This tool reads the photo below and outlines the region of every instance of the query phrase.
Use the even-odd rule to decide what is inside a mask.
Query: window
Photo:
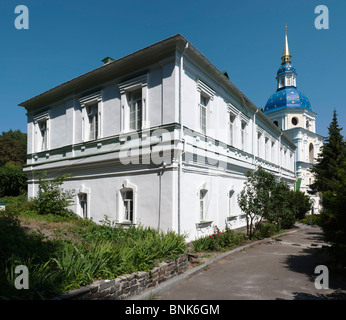
[[[49,143],[49,113],[45,113],[47,114],[40,115],[35,118],[33,124],[34,122],[34,152],[39,152],[48,150],[50,148]]]
[[[229,142],[232,147],[234,144],[234,126],[235,116],[232,114],[230,114],[229,123]]]
[[[80,98],[80,102],[82,110],[82,118],[83,122],[82,131],[82,140],[85,141],[95,140],[102,137],[102,98],[101,91],[93,94]]]
[[[243,121],[241,123],[241,142],[242,150],[244,151],[246,147],[246,127],[247,123]]]
[[[310,143],[309,146],[309,163],[313,163],[314,161],[314,147],[312,143]]]
[[[129,222],[133,222],[133,191],[132,189],[128,189],[121,192],[123,204],[123,220]]]
[[[88,212],[87,197],[87,193],[80,193],[78,196],[79,199],[80,213],[81,216],[86,219],[88,218]]]
[[[94,140],[98,138],[98,104],[94,104],[86,107],[88,119],[89,127],[88,125],[89,136],[89,140]]]
[[[45,119],[38,122],[38,123],[40,143],[39,150],[42,151],[46,150],[48,149],[47,142],[47,120]]]
[[[148,78],[148,74],[143,75],[126,81],[119,84],[119,88],[121,96],[121,132],[127,132],[136,130],[141,130],[145,128],[149,128],[150,124],[148,120],[149,111],[147,103],[148,99],[147,100],[148,90],[147,86]]]
[[[296,126],[298,123],[298,119],[295,117],[293,117],[291,121],[294,126]]]
[[[200,128],[202,133],[205,134],[206,134],[207,120],[207,110],[208,98],[207,98],[201,94],[200,97],[200,105],[199,103],[200,111]]]
[[[229,216],[233,216],[235,215],[234,210],[234,192],[235,194],[234,190],[230,190],[232,191],[229,191]]]
[[[279,125],[277,120],[276,119],[273,123],[278,127]]]
[[[142,93],[141,89],[135,91],[129,92],[128,98],[129,100],[129,105],[130,113],[129,122],[130,120],[129,126],[130,130],[141,130],[142,128],[143,113],[142,104]]]
[[[200,220],[203,221],[206,219],[206,212],[207,204],[206,200],[207,196],[207,190],[200,190]]]
[[[267,137],[265,137],[265,141],[264,152],[265,152],[264,157],[265,160],[269,160],[267,159],[268,157],[268,144],[269,138]]]
[[[260,148],[261,150],[261,134],[259,131],[257,134],[257,156],[260,157],[261,155]]]

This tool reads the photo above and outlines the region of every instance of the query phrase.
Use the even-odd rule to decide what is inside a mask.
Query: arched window
[[[229,193],[229,216],[233,216],[235,215],[234,208],[234,197],[235,199],[234,195],[235,191],[234,190],[230,190]]]
[[[80,216],[81,216],[85,219],[89,218],[88,217],[88,194],[86,193],[80,193],[78,194],[79,206],[79,210]]]
[[[312,163],[314,162],[314,147],[312,143],[310,143],[309,146],[309,162]]]
[[[203,221],[206,219],[207,205],[207,192],[209,192],[205,189],[201,189],[203,190],[200,190],[200,220]]]
[[[123,208],[123,215],[122,220],[125,221],[129,222],[133,222],[133,210],[134,206],[133,205],[133,190],[131,189],[122,189],[121,192]]]

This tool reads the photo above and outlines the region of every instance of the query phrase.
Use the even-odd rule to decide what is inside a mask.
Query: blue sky
[[[53,87],[102,65],[101,60],[108,56],[117,59],[180,32],[221,71],[227,71],[232,82],[241,90],[259,107],[264,107],[269,97],[276,89],[276,73],[281,63],[284,40],[284,25],[288,25],[289,44],[292,61],[298,73],[297,86],[310,100],[313,111],[317,113],[317,133],[326,137],[334,107],[337,111],[340,126],[346,127],[345,95],[346,91],[344,79],[346,72],[346,1],[328,0],[319,1],[309,0],[292,0],[288,1],[266,0],[259,1],[251,0],[183,0],[168,1],[164,0],[94,0],[0,0],[0,39],[1,43],[0,60],[0,132],[16,128],[26,133],[26,112],[18,104]],[[13,12],[17,5],[26,5],[29,10],[29,30],[17,30],[13,24],[17,15]],[[329,8],[329,30],[319,30],[315,28],[315,7],[322,4]]]

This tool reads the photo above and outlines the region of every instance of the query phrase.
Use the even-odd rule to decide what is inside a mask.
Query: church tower
[[[291,64],[291,56],[289,50],[287,32],[287,27],[286,25],[284,47],[283,54],[281,58],[282,62],[277,72],[276,81],[277,79],[277,89],[275,93],[271,95],[266,104],[263,112],[289,137],[293,140],[297,147],[296,152],[296,177],[297,175],[296,189],[307,193],[309,186],[313,181],[313,176],[309,170],[316,161],[320,148],[323,144],[323,137],[317,134],[315,123],[317,114],[312,111],[311,105],[309,99],[301,92],[297,88],[297,75],[295,67]],[[320,212],[320,200],[318,196],[312,197],[313,203],[311,211],[312,215]]]

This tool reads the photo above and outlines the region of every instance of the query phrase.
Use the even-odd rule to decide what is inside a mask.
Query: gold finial
[[[289,53],[288,41],[287,34],[287,23],[285,26],[285,41],[284,46],[283,55],[281,59],[282,59],[282,65],[286,63],[290,63],[291,61],[290,62],[291,55]]]

